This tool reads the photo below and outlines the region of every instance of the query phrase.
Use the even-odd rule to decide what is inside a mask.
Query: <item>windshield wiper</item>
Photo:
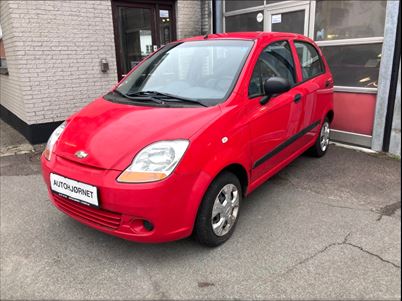
[[[208,106],[200,101],[193,99],[183,97],[170,94],[156,91],[138,91],[140,92],[136,92],[127,94],[127,96],[132,97],[147,96],[159,99],[161,99],[168,100],[166,99],[176,100],[189,103],[198,104],[205,107],[209,107]]]
[[[159,104],[165,104],[165,102],[159,99],[149,95],[144,95],[145,97],[140,96],[142,95],[137,95],[139,96],[125,94],[120,91],[116,89],[115,90],[111,92],[113,92],[120,95],[121,96],[128,99],[137,101],[143,99],[152,101]]]

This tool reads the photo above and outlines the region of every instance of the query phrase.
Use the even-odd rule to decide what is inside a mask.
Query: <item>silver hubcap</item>
[[[329,124],[328,122],[324,122],[324,123],[321,129],[320,138],[320,142],[321,150],[325,152],[329,144],[330,129]]]
[[[239,207],[239,192],[236,186],[232,184],[226,184],[221,190],[218,194],[215,200],[212,212],[211,221],[212,226],[214,233],[218,236],[223,236],[229,232],[231,228],[234,224],[238,215]]]

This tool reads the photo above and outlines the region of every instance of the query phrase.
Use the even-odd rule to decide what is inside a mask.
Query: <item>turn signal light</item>
[[[117,179],[118,182],[127,183],[134,183],[149,182],[158,181],[163,179],[167,176],[165,173],[155,172],[138,172],[124,171]]]

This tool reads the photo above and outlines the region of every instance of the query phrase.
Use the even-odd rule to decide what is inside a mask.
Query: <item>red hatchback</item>
[[[113,235],[138,242],[160,242],[180,239],[193,234],[203,244],[215,246],[225,242],[231,235],[238,219],[243,198],[289,163],[307,150],[319,158],[326,153],[329,142],[330,124],[333,118],[333,79],[322,53],[312,40],[296,33],[254,33],[216,34],[182,40],[165,46],[151,55],[134,68],[114,89],[69,118],[54,131],[49,140],[42,158],[43,176],[53,202],[60,210],[84,224]]]

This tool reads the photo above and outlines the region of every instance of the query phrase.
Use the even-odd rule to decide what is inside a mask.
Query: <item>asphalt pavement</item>
[[[114,300],[119,299],[265,299],[401,299],[401,190],[400,161],[381,155],[371,155],[331,145],[328,154],[320,159],[302,156],[251,194],[242,204],[239,223],[233,236],[226,244],[214,249],[203,247],[190,238],[176,242],[161,244],[139,244],[106,235],[79,223],[60,212],[50,202],[40,173],[39,150],[17,155],[4,155],[0,157],[1,237],[1,299],[67,299],[71,300],[98,299]]]

